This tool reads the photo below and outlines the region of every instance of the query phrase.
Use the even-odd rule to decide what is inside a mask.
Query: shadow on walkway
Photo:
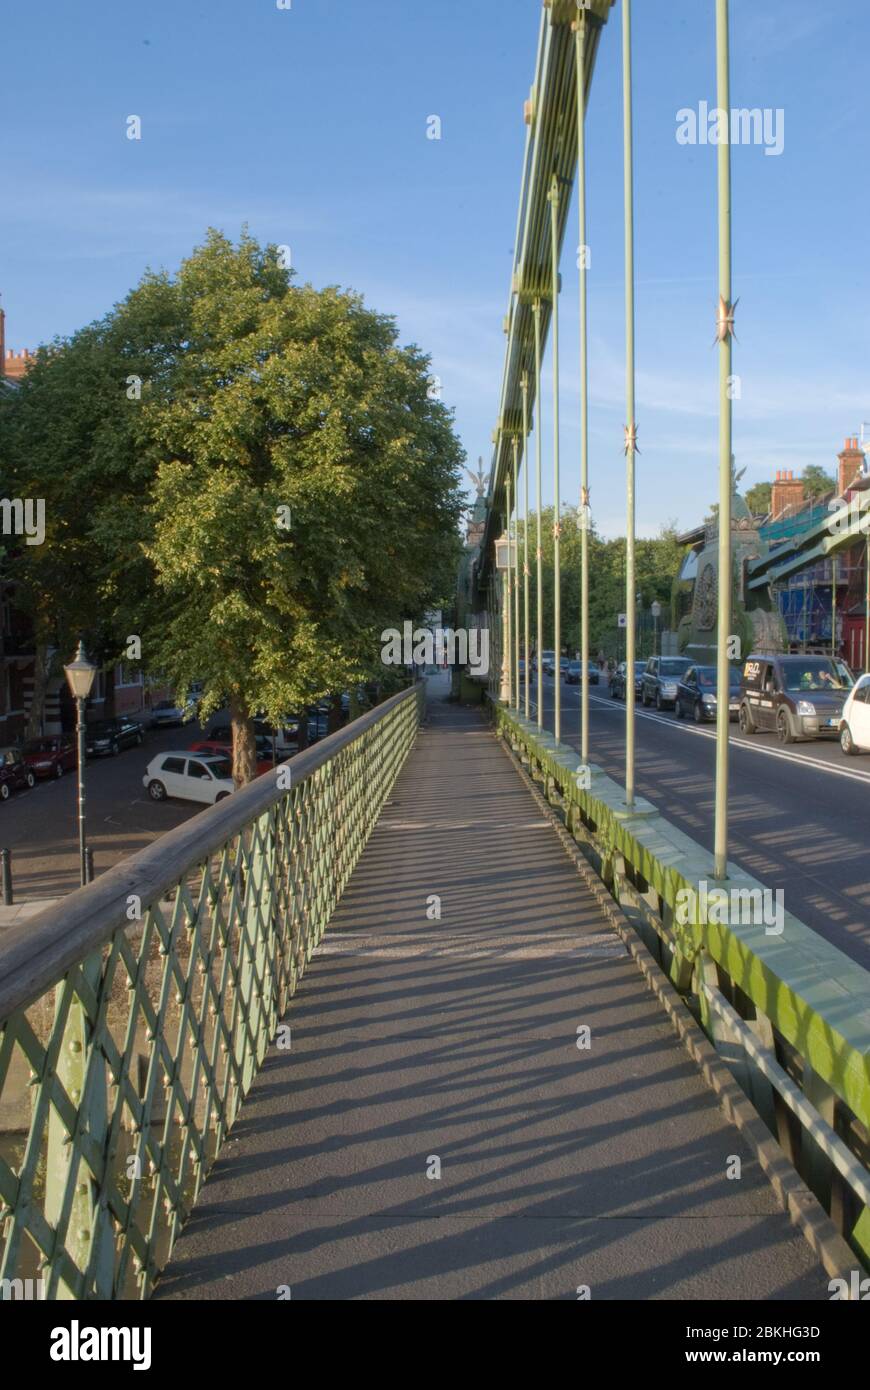
[[[274,1298],[288,1286],[294,1299],[576,1299],[583,1284],[595,1299],[827,1299],[827,1277],[786,1217],[738,1132],[726,1121],[615,933],[611,930],[479,713],[433,700],[429,717],[292,1006],[292,1050],[271,1050],[154,1297],[198,1299]],[[725,1177],[733,1155],[743,1163],[740,1181]],[[583,1026],[592,1030],[589,1050],[576,1046]]]

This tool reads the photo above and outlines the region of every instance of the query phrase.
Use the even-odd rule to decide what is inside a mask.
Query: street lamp
[[[502,631],[501,652],[500,701],[505,704],[512,704],[511,637],[512,622],[511,605],[510,574],[512,560],[516,552],[516,548],[507,531],[495,540],[495,559],[496,569],[502,578]]]
[[[658,655],[658,624],[662,611],[661,605],[658,600],[654,600],[651,606],[651,612],[654,622],[654,655]]]
[[[64,667],[69,687],[76,704],[77,712],[78,813],[80,860],[80,879],[82,886],[88,882],[85,837],[85,798],[84,775],[85,753],[85,724],[84,715],[85,703],[91,693],[97,669],[86,657],[83,644],[79,642],[75,660]]]

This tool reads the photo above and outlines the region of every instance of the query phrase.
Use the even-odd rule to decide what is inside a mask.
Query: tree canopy
[[[605,539],[592,529],[589,537],[590,613],[590,657],[594,660],[599,650],[613,657],[621,653],[622,634],[618,626],[618,615],[626,609],[625,569],[626,549],[625,538]],[[651,604],[657,599],[662,605],[661,627],[667,626],[674,578],[683,559],[684,547],[678,542],[675,523],[662,528],[658,537],[635,540],[636,595],[640,594],[639,612],[641,616],[639,636],[652,635]],[[562,633],[565,648],[571,652],[580,650],[580,603],[581,535],[577,508],[561,507],[560,553]],[[543,621],[545,647],[551,647],[554,621],[554,568],[553,507],[542,511]],[[534,551],[536,542],[536,518],[530,517],[529,527],[531,640],[534,644],[536,629],[536,589]],[[522,522],[519,527],[521,564],[522,560]]]
[[[273,719],[379,673],[381,630],[422,612],[451,594],[457,560],[461,452],[449,412],[431,392],[428,360],[416,347],[399,347],[394,319],[373,311],[353,292],[295,284],[273,247],[262,247],[245,232],[237,245],[212,230],[174,276],[151,272],[104,319],[42,351],[19,391],[0,407],[0,450],[19,495],[46,498],[47,543],[16,556],[16,576],[42,635],[66,651],[81,632],[106,661],[122,657],[129,635],[141,637],[143,663],[183,688],[195,678],[204,682],[203,714],[229,702],[237,734],[236,776],[245,781],[254,768],[250,718],[260,708]]]

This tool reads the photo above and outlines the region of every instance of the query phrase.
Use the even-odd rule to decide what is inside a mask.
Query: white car
[[[219,755],[174,750],[157,755],[149,764],[143,777],[143,784],[152,800],[159,802],[171,797],[211,805],[231,794],[234,789],[229,759]]]
[[[844,753],[852,755],[862,751],[870,753],[870,674],[860,677],[850,692],[844,704],[840,726],[840,744]]]

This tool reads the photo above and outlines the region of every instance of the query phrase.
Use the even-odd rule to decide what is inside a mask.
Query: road
[[[147,732],[143,747],[124,750],[116,757],[89,760],[86,775],[86,813],[89,844],[93,847],[96,873],[104,872],[119,860],[138,851],[155,838],[187,820],[201,808],[195,804],[178,801],[151,802],[141,781],[147,764],[158,753],[168,748],[185,748],[202,736],[198,724]],[[39,781],[34,789],[18,793],[0,806],[0,847],[11,848],[15,901],[58,897],[79,887],[79,860],[76,791],[76,774],[72,771],[59,780]]]
[[[730,857],[767,886],[782,891],[785,908],[865,967],[870,969],[870,757],[846,758],[836,742],[820,741],[780,747],[774,733],[743,737],[732,723],[730,774]],[[677,720],[673,714],[642,710],[638,704],[636,730],[636,789],[684,832],[713,852],[715,735],[713,727]],[[624,786],[625,705],[610,698],[606,685],[590,687],[590,760]],[[579,751],[579,687],[562,685],[562,740]],[[554,696],[553,679],[544,677],[544,724],[552,733]]]

